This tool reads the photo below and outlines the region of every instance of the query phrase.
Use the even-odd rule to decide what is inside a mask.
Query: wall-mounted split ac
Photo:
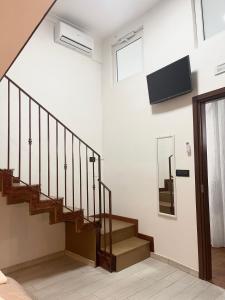
[[[62,22],[58,22],[55,27],[55,42],[56,42],[67,47],[89,55],[91,55],[94,49],[94,42],[93,38],[71,26]]]

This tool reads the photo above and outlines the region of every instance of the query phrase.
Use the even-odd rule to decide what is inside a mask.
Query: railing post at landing
[[[7,167],[9,171],[10,168],[10,82],[8,79],[8,150],[7,163]]]
[[[109,193],[109,244],[110,250],[109,248],[110,256],[110,272],[112,272],[112,194],[110,190],[108,191]]]
[[[32,123],[31,119],[32,121],[31,114],[31,109],[32,101],[30,97],[29,100],[29,138],[28,142],[29,146],[29,185],[31,185],[32,177],[32,149],[31,151],[32,143],[32,126],[31,121]]]
[[[99,188],[99,214],[100,224],[102,224],[102,200],[101,185],[101,158],[99,154],[98,156],[98,172],[99,176],[98,180]]]
[[[19,89],[19,125],[18,123],[19,127],[19,164],[18,169],[19,167],[18,175],[20,179],[21,177],[21,92]]]

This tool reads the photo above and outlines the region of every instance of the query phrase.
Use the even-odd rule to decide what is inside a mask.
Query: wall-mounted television
[[[191,69],[189,56],[187,56],[147,76],[148,89],[149,93],[150,103],[153,104],[159,103],[188,93],[192,91]]]

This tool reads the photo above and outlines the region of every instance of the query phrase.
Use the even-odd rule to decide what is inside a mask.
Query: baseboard
[[[199,277],[199,272],[193,269],[186,266],[175,261],[168,258],[167,258],[155,253],[152,253],[151,256],[152,258],[168,264],[181,270],[187,273],[193,275],[191,276]]]
[[[4,268],[2,270],[4,274],[8,275],[17,271],[31,267],[39,264],[44,262],[56,259],[65,255],[65,253],[64,251],[60,251],[60,252],[55,253],[42,257],[32,260],[12,266]]]
[[[154,238],[151,236],[146,235],[139,233],[138,232],[137,236],[142,239],[150,242],[150,251],[153,252],[154,252]]]
[[[93,266],[91,267],[96,267],[96,265],[95,261],[93,261],[89,259],[79,255],[70,251],[66,250],[65,251],[65,255],[66,255],[73,259],[77,261],[85,264],[86,265]]]

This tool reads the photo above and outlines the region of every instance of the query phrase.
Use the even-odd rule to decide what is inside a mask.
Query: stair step
[[[121,241],[117,243],[113,244],[112,249],[113,256],[115,256],[116,260],[116,270],[117,272],[122,270],[145,259],[147,259],[150,255],[150,242],[144,240],[137,237],[131,237],[131,238]],[[109,247],[106,248],[107,252],[109,253]]]
[[[169,207],[171,207],[171,202],[167,202],[163,201],[160,200],[160,206],[167,207],[171,208]]]
[[[141,239],[137,237],[133,237],[128,239],[127,239],[114,244],[113,245],[113,249],[112,251],[115,256],[121,255],[128,252],[140,247],[144,245],[148,245],[149,248],[149,242],[145,240]]]
[[[127,222],[114,219],[112,221],[112,243],[114,244],[134,236],[137,234],[137,229],[135,224],[129,223]],[[109,220],[107,217],[105,225],[106,231],[106,243],[108,246],[109,242]],[[101,237],[101,244],[104,245],[104,223],[102,220]]]
[[[159,196],[160,194],[160,201],[169,202],[171,202],[171,192],[169,191],[160,191]]]
[[[16,182],[12,183],[12,187],[15,188],[22,188],[35,189],[39,188],[39,185],[38,184],[26,185],[22,183],[14,183]]]
[[[160,213],[170,214],[174,214],[174,209],[170,206],[172,205],[166,206],[165,206],[160,203]]]

